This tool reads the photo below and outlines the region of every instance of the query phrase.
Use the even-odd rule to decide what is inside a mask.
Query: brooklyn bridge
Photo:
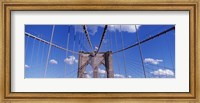
[[[107,25],[41,25],[25,25],[25,77],[28,78],[175,78],[175,25]]]

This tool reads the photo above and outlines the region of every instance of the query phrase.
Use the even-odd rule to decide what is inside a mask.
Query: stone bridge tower
[[[102,63],[105,66],[106,70],[107,78],[114,78],[114,73],[112,63],[112,52],[110,51],[104,52],[100,52],[95,55],[95,52],[86,52],[80,51],[79,54],[78,70],[78,78],[84,78],[85,76],[85,70],[87,65],[91,65],[91,66],[93,70],[93,78],[98,78],[98,68]]]

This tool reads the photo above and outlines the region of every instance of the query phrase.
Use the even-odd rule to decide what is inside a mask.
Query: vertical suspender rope
[[[110,32],[108,32],[109,42],[109,51],[111,51],[111,41]]]
[[[25,41],[25,55],[27,51],[28,42],[29,40],[29,36],[27,36],[27,41]]]
[[[76,38],[76,25],[74,28],[74,36],[73,47],[73,51],[74,51]],[[74,57],[74,52],[73,54]]]
[[[51,37],[50,42],[49,48],[47,56],[46,65],[45,66],[44,79],[46,76],[48,67],[48,63],[51,50],[51,49],[53,38],[54,33],[55,25],[53,25]]]
[[[78,34],[79,39],[78,46],[78,52],[80,49],[81,43],[80,45],[81,39],[81,33]]]
[[[81,50],[82,51],[83,51],[84,43],[85,41],[83,40],[85,40],[82,32],[81,33],[82,37]]]
[[[35,39],[34,37],[33,44],[31,54],[31,62],[32,64],[33,55],[35,44]]]
[[[25,41],[25,59],[27,55],[27,48],[29,37],[28,35],[27,37],[27,41]],[[27,65],[26,63],[25,65]],[[25,34],[25,36],[26,36],[26,35]]]
[[[45,43],[43,43],[42,48],[42,53],[41,60],[41,64],[43,61],[44,53],[44,49]]]
[[[70,25],[68,28],[68,34],[66,47],[68,50],[69,45],[69,41],[70,33]],[[67,73],[66,66],[67,64],[65,62],[65,67],[64,71],[65,69],[64,73],[64,77],[66,77],[66,71]],[[66,58],[64,59],[68,58],[68,51],[66,51]]]
[[[169,45],[168,37],[166,37],[166,41],[168,46],[168,50],[170,54],[170,57],[173,68],[175,68],[174,63],[172,60],[172,57]],[[166,35],[168,34],[166,33],[165,33]]]
[[[142,63],[142,67],[144,72],[144,76],[146,79],[146,74],[144,64],[142,52],[139,38],[136,25],[135,26],[136,32],[137,40],[139,44],[138,43],[140,55]]]
[[[75,43],[76,39],[76,26],[74,26],[74,33],[75,31],[74,35],[74,39],[73,48],[73,52],[74,52],[76,41]],[[74,53],[72,54],[74,58],[74,61],[72,57],[73,64],[72,66],[72,70],[74,70],[75,60],[75,59]]]
[[[114,25],[115,34],[114,32],[115,38],[115,42],[116,50],[118,50],[117,40],[116,35],[116,29]],[[122,74],[120,72],[119,59],[117,59],[117,62],[119,74]],[[118,55],[115,56],[118,57]]]
[[[160,47],[162,49],[160,50],[161,51],[161,57],[163,61],[165,61],[165,56],[162,55],[163,53],[165,51],[163,50],[163,46]],[[167,69],[165,68],[165,62],[163,62],[163,67],[164,69]],[[163,76],[159,73],[159,78],[162,78]],[[165,43],[165,41],[163,40],[162,43]],[[166,33],[165,33],[166,34]],[[164,39],[165,39],[165,38]]]
[[[109,51],[112,51],[112,39],[111,32],[109,33],[110,35],[110,48],[111,50]]]
[[[123,56],[124,62],[125,75],[126,78],[127,76],[126,65],[125,54],[123,50]],[[121,37],[122,41],[121,39],[122,44],[122,48],[124,49],[124,43],[122,33],[121,28],[121,24],[120,26],[120,31]]]
[[[82,32],[80,32],[79,36],[80,34],[80,46],[79,51],[82,51]]]
[[[166,69],[165,66],[165,62],[163,62],[163,64],[164,65],[163,68]],[[169,46],[167,46],[169,51],[170,53]],[[170,58],[172,61],[171,56],[171,52],[170,54]],[[163,61],[165,60],[165,57],[163,57]],[[164,43],[167,42],[165,39]],[[163,52],[163,48],[161,51]],[[163,77],[161,76],[159,75],[159,77]],[[166,36],[166,31],[165,34]],[[166,76],[167,78],[167,73]],[[168,45],[168,43],[166,44]]]
[[[109,45],[106,45],[106,48],[108,52],[109,50]],[[109,41],[109,35],[107,35],[108,40],[107,41],[106,43],[110,42]]]
[[[38,48],[37,51],[36,60],[36,64],[38,64],[38,58],[40,47],[40,45],[41,41],[39,40]]]
[[[165,56],[162,55],[162,59],[163,61],[165,61]],[[163,68],[166,69],[165,66],[165,62],[164,62],[163,63]],[[163,54],[164,50],[163,52],[163,45],[161,49],[162,54]],[[161,76],[159,72],[159,78],[160,78],[164,77],[162,75]],[[164,43],[167,41],[162,41]],[[165,33],[166,35],[166,32]]]

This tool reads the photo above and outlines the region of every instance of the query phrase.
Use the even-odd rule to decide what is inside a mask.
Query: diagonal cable
[[[86,25],[83,25],[83,30],[85,34],[89,44],[92,51],[93,51],[93,47],[91,43],[89,35],[87,31]]]
[[[101,37],[101,39],[97,50],[95,54],[96,55],[99,51],[101,47],[102,43],[104,39],[105,33],[106,35],[107,27],[109,26],[105,25],[103,33]]]
[[[140,41],[137,29],[136,24],[135,26],[136,34],[138,43],[140,44],[138,44],[140,56],[142,64],[143,72],[144,72],[144,76],[146,79],[146,73],[144,65],[143,56],[141,47],[140,42]]]
[[[52,44],[54,33],[55,25],[53,25],[51,36],[50,43],[48,51],[46,63],[45,67],[44,78],[46,77],[48,67],[48,63],[51,51]]]

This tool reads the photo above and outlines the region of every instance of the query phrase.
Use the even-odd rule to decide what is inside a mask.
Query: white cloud
[[[68,57],[63,61],[66,63],[71,65],[75,63],[78,63],[78,61],[74,56],[70,56]]]
[[[128,78],[132,78],[132,76],[128,75]]]
[[[135,29],[135,25],[121,25],[121,31],[126,32],[132,33],[136,32],[136,28],[137,28],[137,30],[142,26],[140,25],[136,25],[136,27]],[[90,36],[91,35],[95,35],[98,30],[99,27],[104,28],[105,25],[86,25],[86,28]],[[108,25],[107,31],[108,30],[113,31],[118,30],[119,32],[120,28],[120,25]],[[77,32],[79,32],[83,33],[83,26],[81,25],[79,26],[75,26]]]
[[[117,78],[124,78],[124,75],[120,74],[114,74],[114,77]]]
[[[58,63],[55,59],[51,59],[49,62],[52,64],[58,64]]]
[[[156,65],[160,63],[161,62],[163,62],[163,60],[150,58],[145,58],[144,61],[144,63],[150,63]]]
[[[103,78],[107,77],[106,72],[107,71],[99,68],[98,69],[98,75],[99,73],[98,77],[99,76],[98,78]],[[93,73],[92,69],[91,71],[87,71],[89,72],[84,74],[86,74],[85,77],[86,78],[92,78],[93,74]]]
[[[105,77],[106,75],[106,70],[105,70],[98,68],[99,78]],[[86,72],[85,78],[92,78],[93,73],[92,69],[90,72],[89,70],[87,74]]]
[[[105,27],[102,25],[86,25],[86,29],[87,29],[89,35],[95,35],[98,30],[98,27]],[[83,33],[83,26],[81,25],[79,26],[74,26],[76,27],[76,31],[79,32]]]
[[[142,26],[140,25],[136,25],[136,27],[135,29],[135,25],[121,25],[121,31],[132,33],[136,32],[136,28],[137,28],[137,30]],[[108,30],[112,31],[116,31],[116,30],[120,31],[120,25],[109,25]]]
[[[114,74],[114,77],[117,78],[125,78],[125,76],[121,74]],[[130,75],[128,75],[127,78],[132,78],[132,76]]]
[[[90,26],[87,26],[87,28],[89,35],[95,35],[97,31],[99,26],[92,25],[88,25]]]
[[[85,78],[91,78],[91,77],[88,73],[87,75],[86,73]]]
[[[102,75],[100,77],[104,75],[106,75],[106,70],[100,69],[99,67],[98,72],[98,73]],[[88,71],[90,72],[86,73],[85,78],[92,78],[92,76],[91,76],[93,72],[94,71]],[[125,78],[125,76],[121,74],[114,74],[114,78]],[[130,75],[128,75],[127,78],[132,78],[132,76]]]
[[[104,70],[100,68],[98,68],[98,73],[102,74],[106,74],[106,70]],[[93,72],[94,71],[89,71],[89,74],[92,74]]]
[[[98,50],[98,48],[99,47],[95,46],[95,50]]]
[[[30,68],[30,66],[29,65],[25,65],[25,68]]]
[[[174,72],[172,70],[166,69],[159,69],[157,70],[149,73],[151,73],[155,75],[161,75],[159,76],[163,75],[170,76],[174,76]]]
[[[106,74],[106,71],[102,69],[99,68],[98,71],[100,74]]]

